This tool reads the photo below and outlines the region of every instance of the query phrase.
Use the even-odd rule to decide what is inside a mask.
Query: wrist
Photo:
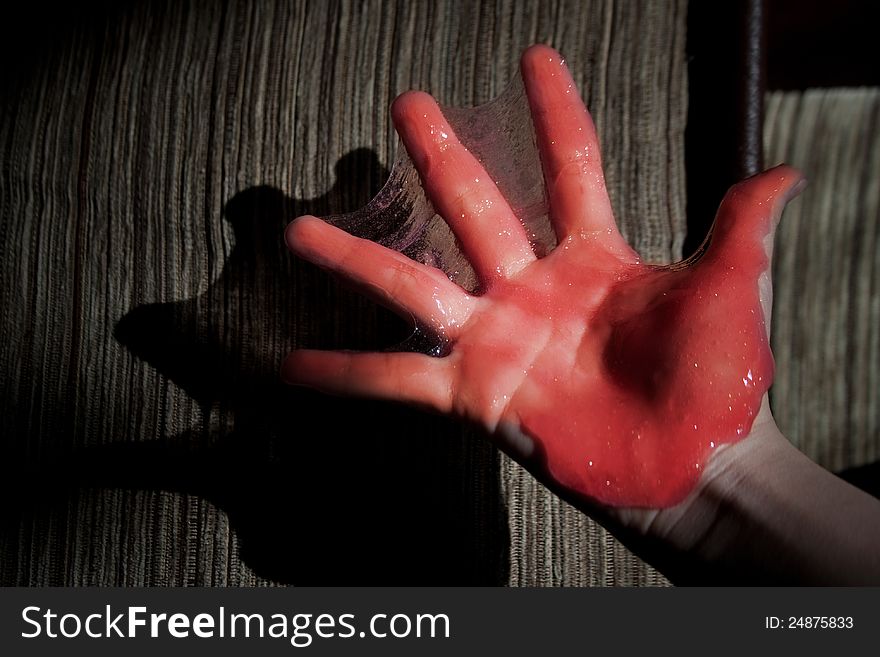
[[[736,443],[719,446],[706,464],[704,473],[695,489],[679,504],[671,508],[646,511],[627,510],[618,515],[618,535],[625,543],[635,548],[638,554],[657,567],[675,583],[689,583],[730,580],[735,577],[734,572],[726,573],[726,562],[729,555],[737,551],[736,543],[742,540],[753,519],[754,507],[761,504],[762,492],[767,490],[766,482],[772,480],[781,468],[787,468],[795,456],[802,456],[781,433],[768,412],[760,414],[748,437]]]
[[[806,457],[783,436],[767,412],[743,441],[720,449],[711,457],[697,490],[680,506],[659,512],[653,540],[662,540],[676,555],[665,565],[668,576],[677,583],[854,585],[880,581],[880,501],[851,486]]]
[[[693,495],[686,502],[686,512],[694,519],[671,537],[686,551],[699,561],[717,563],[720,557],[735,547],[734,543],[740,540],[755,520],[756,509],[763,505],[766,509],[772,483],[784,478],[781,473],[790,470],[793,459],[804,458],[791,444],[770,418],[754,427],[747,438],[739,442],[721,446],[707,464],[706,471]],[[780,499],[773,499],[774,508]]]

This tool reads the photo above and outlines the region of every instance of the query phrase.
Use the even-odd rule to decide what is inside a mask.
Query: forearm
[[[723,449],[711,459],[701,488],[679,508],[659,513],[646,536],[647,553],[678,584],[802,584],[829,585],[880,584],[880,502],[807,459],[770,422],[746,440]]]

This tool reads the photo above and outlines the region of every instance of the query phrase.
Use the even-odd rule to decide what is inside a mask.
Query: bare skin
[[[313,217],[300,217],[289,226],[286,239],[294,253],[332,271],[436,336],[450,347],[442,358],[410,353],[361,353],[297,350],[288,357],[282,372],[286,381],[335,393],[401,401],[453,414],[481,426],[498,446],[519,461],[552,490],[607,526],[632,548],[680,582],[705,577],[718,581],[747,573],[765,580],[859,581],[878,577],[880,562],[866,548],[880,545],[877,528],[844,541],[829,507],[830,525],[797,535],[822,507],[804,497],[817,485],[828,492],[822,500],[848,505],[864,527],[880,526],[880,504],[801,457],[776,429],[765,394],[773,377],[767,330],[771,299],[769,269],[773,231],[785,202],[800,189],[801,175],[780,166],[733,187],[719,210],[710,245],[703,256],[668,267],[643,264],[618,232],[604,182],[595,128],[559,55],[550,48],[535,45],[523,54],[522,71],[541,155],[557,248],[544,258],[536,258],[525,231],[485,170],[458,140],[431,96],[414,91],[397,98],[392,109],[394,121],[435,209],[449,223],[481,281],[480,294],[467,294],[443,273],[369,241],[357,239]],[[841,557],[829,567],[809,545],[833,545]]]

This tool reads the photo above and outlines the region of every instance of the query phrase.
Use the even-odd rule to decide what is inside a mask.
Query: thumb
[[[765,329],[769,334],[772,305],[771,262],[775,230],[786,203],[800,192],[807,182],[799,171],[786,165],[781,165],[749,178],[733,186],[724,197],[703,250],[704,254],[696,264],[695,273],[715,280],[732,295],[736,289],[755,291],[763,316]]]
[[[786,165],[780,165],[744,180],[730,188],[721,204],[708,239],[708,246],[704,259],[716,264],[727,263],[732,266],[747,267],[751,261],[762,270],[767,268],[772,254],[772,237],[784,206],[802,190],[806,182],[800,171]]]

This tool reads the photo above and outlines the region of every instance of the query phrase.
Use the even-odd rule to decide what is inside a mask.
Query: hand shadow
[[[497,453],[486,441],[448,420],[395,405],[330,397],[281,384],[277,374],[280,361],[292,345],[286,338],[296,332],[303,347],[382,349],[407,337],[402,321],[345,290],[316,268],[291,256],[283,244],[283,229],[293,217],[304,213],[324,215],[366,204],[387,176],[373,151],[362,149],[347,154],[336,163],[337,183],[324,197],[298,201],[269,186],[254,187],[237,194],[225,206],[225,217],[233,226],[236,243],[219,277],[202,295],[179,302],[141,305],[128,312],[115,327],[115,339],[201,404],[204,426],[155,439],[144,431],[144,439],[85,449],[66,458],[65,472],[77,472],[75,485],[168,490],[200,496],[225,511],[240,541],[243,560],[258,574],[276,581],[305,585],[504,584],[507,573],[508,533],[499,485]]]

